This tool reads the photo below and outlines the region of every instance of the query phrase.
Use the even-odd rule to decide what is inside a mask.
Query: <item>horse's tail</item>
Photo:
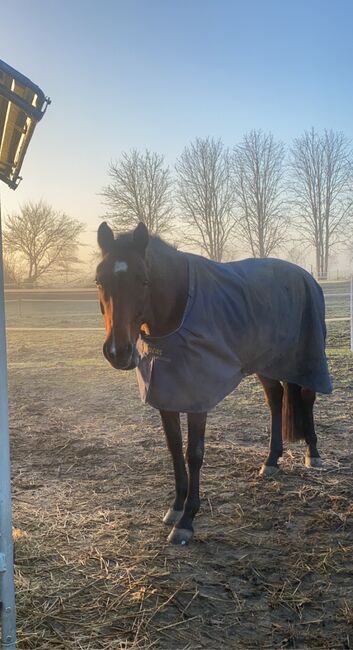
[[[296,384],[284,382],[284,389],[282,407],[282,433],[283,439],[292,442],[299,440],[304,438],[303,413],[303,403],[300,386]]]

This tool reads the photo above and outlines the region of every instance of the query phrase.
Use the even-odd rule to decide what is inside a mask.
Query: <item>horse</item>
[[[291,441],[304,439],[306,443],[305,466],[320,469],[322,463],[318,449],[313,414],[316,392],[329,393],[332,389],[325,353],[325,316],[322,290],[311,275],[296,265],[276,259],[252,259],[228,263],[218,263],[204,257],[180,251],[148,232],[144,223],[139,223],[133,231],[115,236],[105,221],[98,228],[98,243],[103,255],[95,273],[101,311],[104,318],[106,335],[102,352],[113,368],[126,371],[136,369],[142,400],[159,410],[174,469],[175,499],[163,518],[165,524],[172,527],[167,541],[179,545],[189,544],[194,534],[193,521],[200,507],[199,485],[204,453],[205,431],[208,411],[235,388],[245,375],[256,374],[263,387],[271,418],[269,452],[260,470],[262,477],[279,471],[278,462],[283,453],[283,439]],[[183,412],[187,415],[187,448],[184,460],[180,417]]]

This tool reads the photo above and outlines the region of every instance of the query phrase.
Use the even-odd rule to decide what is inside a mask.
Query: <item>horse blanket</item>
[[[311,275],[299,266],[276,259],[251,259],[228,263],[218,263],[196,255],[184,254],[188,257],[189,277],[188,298],[182,322],[176,331],[158,338],[141,335],[136,346],[141,358],[136,371],[142,400],[158,409],[183,412],[207,412],[234,390],[244,376],[255,373],[277,380],[294,383],[321,393],[330,393],[332,389],[325,353],[325,306],[322,289]]]

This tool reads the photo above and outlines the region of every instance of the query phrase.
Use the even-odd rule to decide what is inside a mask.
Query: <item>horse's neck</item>
[[[148,255],[147,260],[149,271],[149,293],[148,324],[151,336],[161,336],[167,334],[177,328],[181,321],[184,311],[188,294],[188,268],[186,256],[184,254],[172,249],[162,247],[157,251],[152,248]]]

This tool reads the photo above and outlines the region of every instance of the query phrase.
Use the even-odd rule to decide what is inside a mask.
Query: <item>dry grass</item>
[[[319,399],[317,410],[318,435],[326,466],[325,472],[304,469],[302,447],[287,449],[278,479],[259,479],[258,472],[268,441],[268,416],[258,384],[251,377],[210,415],[202,487],[202,504],[194,543],[186,549],[166,545],[167,531],[160,521],[174,493],[170,465],[156,411],[140,406],[133,375],[112,372],[100,358],[100,333],[79,334],[37,333],[10,336],[12,431],[15,524],[20,531],[16,543],[16,567],[19,649],[136,649],[185,650],[235,648],[311,648],[349,649],[353,647],[353,520],[352,377],[353,355],[334,344],[347,336],[343,331],[330,333],[330,358],[337,389],[332,397]],[[42,353],[51,350],[47,360]]]

